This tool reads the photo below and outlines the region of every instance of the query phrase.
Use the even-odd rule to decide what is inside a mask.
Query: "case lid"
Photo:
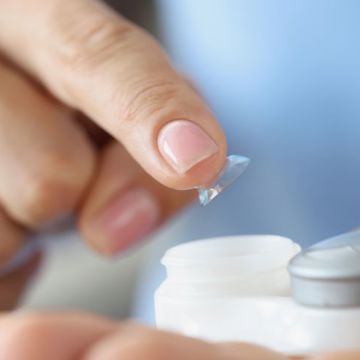
[[[309,306],[326,307],[351,307],[360,306],[360,230],[353,232],[344,234],[321,242],[303,251],[293,258],[288,267],[291,277],[292,293],[294,300],[301,304]]]

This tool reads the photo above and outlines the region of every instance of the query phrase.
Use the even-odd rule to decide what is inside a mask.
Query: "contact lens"
[[[200,204],[204,206],[208,205],[214,198],[222,192],[244,173],[250,162],[250,159],[246,157],[238,155],[231,155],[228,156],[224,167],[215,181],[206,187],[200,186],[202,187],[197,188],[198,192],[198,196]]]

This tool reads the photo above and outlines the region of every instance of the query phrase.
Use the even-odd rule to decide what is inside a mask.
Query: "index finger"
[[[94,0],[77,0],[69,1],[57,0],[41,1],[3,0],[0,4],[0,46],[16,61],[42,81],[52,93],[69,105],[81,110],[121,142],[144,169],[164,185],[179,189],[185,189],[207,183],[218,174],[224,165],[226,153],[226,142],[222,130],[198,94],[174,71],[160,47],[148,34],[111,10],[103,4]]]

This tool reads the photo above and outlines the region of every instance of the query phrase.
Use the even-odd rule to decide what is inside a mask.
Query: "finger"
[[[176,212],[193,200],[194,194],[187,192],[180,192],[166,188],[155,181],[140,168],[120,144],[114,142],[105,149],[99,161],[98,174],[85,200],[80,213],[80,229],[87,242],[100,253],[111,255],[116,254],[137,243]]]
[[[287,356],[260,346],[252,344],[236,342],[231,342],[229,343],[220,343],[217,348],[217,352],[222,355],[224,359],[229,360],[242,360],[240,359],[249,360],[290,360]]]
[[[33,274],[39,264],[40,258],[39,253],[33,254],[20,268],[12,269],[9,265],[14,256],[24,245],[27,235],[28,235],[24,228],[13,222],[0,207],[0,311],[11,310],[19,301],[26,287],[28,281]]]
[[[20,249],[23,246],[25,237],[27,236],[25,229],[16,224],[12,221],[10,219],[0,207],[0,277],[1,275],[1,271],[4,267]]]
[[[83,132],[71,118],[71,113],[48,99],[11,68],[0,63],[0,164],[0,199],[7,213],[20,223],[33,227],[43,224],[69,212],[76,206],[91,179],[95,164],[95,155],[90,143]]]
[[[235,353],[233,346],[211,344],[198,340],[166,332],[153,330],[144,327],[128,324],[129,325],[120,327],[119,331],[111,333],[92,345],[87,352],[86,360],[115,360],[119,359],[124,360],[166,360],[170,359],[175,360],[253,360],[285,360],[285,357],[262,348],[245,344],[237,345]]]
[[[86,132],[91,141],[97,149],[101,149],[102,148],[111,141],[114,139],[106,132],[82,113],[77,113],[75,114],[76,120],[83,128]]]
[[[0,360],[10,359],[35,360],[45,359],[62,360],[81,358],[88,360],[112,359],[131,360],[166,360],[170,359],[223,360],[264,360],[284,360],[285,358],[268,350],[244,344],[237,345],[237,351],[233,352],[232,344],[228,350],[226,345],[216,345],[170,333],[154,330],[131,323],[123,323],[119,325],[106,319],[82,313],[19,313],[21,314],[4,316],[0,321]]]
[[[32,257],[27,260],[20,268],[17,268],[13,271],[5,275],[0,278],[0,311],[9,311],[13,309],[21,301],[22,297],[25,293],[28,285],[37,269],[38,269],[41,262],[41,253],[35,253]]]
[[[0,4],[0,46],[20,64],[42,80],[53,93],[68,104],[82,111],[124,144],[127,149],[146,171],[163,184],[178,189],[186,189],[206,183],[215,177],[224,165],[227,150],[223,132],[197,93],[172,69],[161,49],[151,37],[123,18],[115,14],[99,1],[81,0],[68,1],[56,0],[49,1],[33,0],[25,3],[21,0],[3,0]]]
[[[109,320],[91,315],[76,313],[60,313],[20,313],[16,315],[12,315],[4,316],[0,321],[0,360],[7,360],[11,359],[18,360],[45,360],[49,359],[56,360],[66,360],[82,358],[82,354],[90,344],[114,329],[117,325]]]
[[[338,352],[323,354],[314,357],[309,360],[360,360],[360,352],[358,351],[346,351],[344,352]]]

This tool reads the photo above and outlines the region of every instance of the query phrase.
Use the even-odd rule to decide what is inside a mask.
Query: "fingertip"
[[[218,145],[215,142],[203,129],[196,124],[188,120],[177,120],[167,123],[161,130],[158,139],[158,145],[160,152],[169,165],[180,175],[184,174],[196,165],[218,153],[219,149]]]
[[[97,252],[106,256],[114,256],[136,244],[154,230],[161,222],[163,215],[163,210],[156,193],[143,178],[144,174],[141,169],[119,143],[114,142],[103,149],[100,159],[97,175],[79,211],[79,228],[86,242]]]
[[[186,119],[176,119],[165,123],[161,128],[157,135],[157,149],[160,156],[159,162],[163,162],[165,166],[157,179],[166,186],[178,190],[189,190],[209,183],[216,178],[223,168],[226,162],[227,146],[226,140],[221,128],[212,118],[209,122],[203,121],[197,122]],[[156,172],[151,173],[156,177]]]
[[[109,256],[115,256],[135,245],[155,228],[160,221],[161,217],[161,210],[157,199],[147,190],[143,188],[132,187],[124,190],[115,196],[111,198],[109,202],[84,222],[82,227],[87,239],[92,247],[102,254]]]

